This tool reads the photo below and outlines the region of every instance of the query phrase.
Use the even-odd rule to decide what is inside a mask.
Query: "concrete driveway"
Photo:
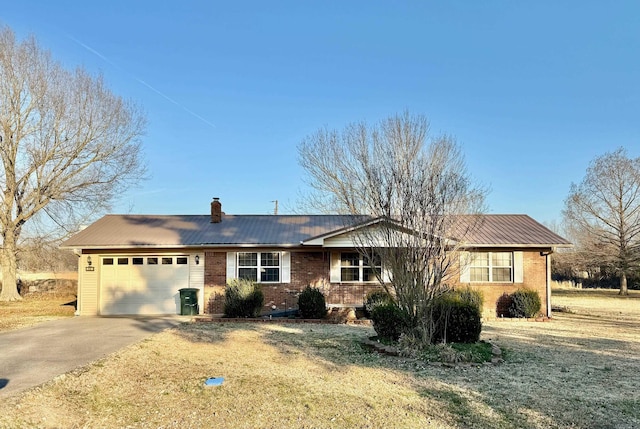
[[[0,397],[10,396],[28,388],[39,385],[55,377],[104,357],[128,345],[139,341],[165,329],[176,326],[190,318],[177,317],[76,317],[46,322],[32,327],[0,333]]]

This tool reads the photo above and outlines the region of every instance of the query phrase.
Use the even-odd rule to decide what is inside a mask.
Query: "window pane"
[[[279,282],[279,268],[262,268],[261,271],[261,276],[260,281],[263,282]]]
[[[277,267],[280,265],[279,258],[280,255],[279,252],[270,252],[266,253],[261,253],[261,266]]]
[[[471,266],[481,266],[479,267],[488,266],[489,264],[489,254],[486,252],[475,252],[471,254]]]
[[[382,264],[380,255],[374,254],[372,258],[366,257],[364,260],[364,266],[371,266],[380,267]]]
[[[244,279],[253,281],[257,281],[257,269],[255,268],[239,268],[238,272],[238,276],[240,279]]]
[[[177,257],[176,260],[176,264],[185,265],[187,264],[188,258],[186,257]]]
[[[357,267],[359,266],[360,256],[358,253],[341,253],[341,266],[344,267]]]
[[[377,279],[373,268],[364,268],[363,271],[363,281],[367,282],[368,281],[376,281]]]
[[[483,268],[471,267],[470,270],[470,280],[473,282],[488,282],[489,280],[489,269],[487,268]]]
[[[158,263],[158,258],[156,257],[151,257],[147,258],[147,264],[150,265],[157,265]]]
[[[135,265],[143,265],[143,258],[139,257],[135,257],[133,258],[132,259],[132,264]]]
[[[492,254],[492,265],[498,267],[511,267],[512,263],[511,252],[495,252],[493,253]]]
[[[114,261],[114,259],[112,258],[104,258],[103,261],[103,265],[113,265]]]
[[[118,258],[117,261],[118,265],[128,265],[129,261],[129,259],[127,258]]]
[[[352,281],[359,281],[359,269],[357,268],[341,268],[341,281],[345,282]]]
[[[173,264],[173,258],[169,257],[163,257],[162,260],[161,259],[163,265],[169,265]]]
[[[497,282],[510,282],[511,280],[511,268],[493,268],[492,271],[492,281]]]
[[[239,266],[243,266],[256,267],[257,265],[257,253],[240,252],[242,253],[238,253],[238,264]]]

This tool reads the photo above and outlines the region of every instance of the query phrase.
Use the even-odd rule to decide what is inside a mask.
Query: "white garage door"
[[[189,256],[135,256],[118,256],[101,258],[100,307],[102,315],[119,315],[138,314],[145,315],[168,314],[180,314],[180,302],[179,289],[189,286]]]

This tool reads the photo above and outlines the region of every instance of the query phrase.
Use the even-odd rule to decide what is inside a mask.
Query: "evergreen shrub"
[[[511,301],[509,308],[509,313],[511,317],[528,318],[536,317],[539,313],[541,308],[541,300],[538,292],[530,289],[519,289],[510,295]]]
[[[306,319],[321,319],[325,317],[327,313],[326,302],[324,295],[318,288],[314,288],[308,285],[300,294],[298,297],[298,306],[300,315]]]
[[[264,296],[262,291],[260,285],[250,280],[242,279],[234,279],[229,282],[225,289],[225,296],[224,313],[225,317],[256,317],[260,314],[264,301]]]
[[[372,314],[374,308],[380,305],[390,304],[394,303],[391,297],[385,290],[375,290],[368,293],[365,299],[365,311],[366,315],[370,318]]]
[[[433,342],[476,343],[479,339],[482,327],[481,318],[483,299],[481,292],[469,288],[447,292],[437,299],[434,304],[433,319],[435,327]]]
[[[372,310],[371,317],[374,329],[380,338],[397,342],[406,325],[406,318],[404,312],[393,303],[387,303],[375,306]]]

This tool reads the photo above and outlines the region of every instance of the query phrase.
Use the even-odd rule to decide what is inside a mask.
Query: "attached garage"
[[[146,256],[134,255],[100,257],[100,315],[114,315],[137,314],[145,315],[166,314],[180,314],[180,309],[179,289],[189,287],[189,257],[184,255],[152,255]]]

